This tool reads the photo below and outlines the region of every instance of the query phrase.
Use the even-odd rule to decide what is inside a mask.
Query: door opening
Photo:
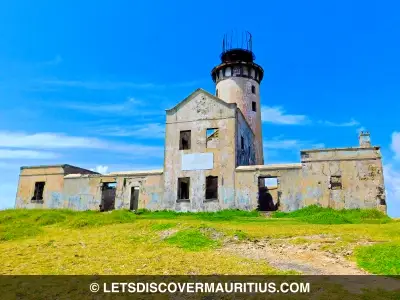
[[[107,211],[114,210],[115,208],[116,185],[116,182],[110,182],[108,183],[103,183],[102,188],[102,197],[100,207],[100,211]]]
[[[139,188],[137,187],[131,187],[131,191],[130,206],[130,210],[135,210],[135,212],[138,208]]]
[[[279,206],[279,182],[277,177],[258,177],[258,191],[259,189],[258,198],[258,211],[276,211]]]

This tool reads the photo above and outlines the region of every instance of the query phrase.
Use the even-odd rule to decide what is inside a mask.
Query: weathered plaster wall
[[[52,208],[59,205],[62,201],[62,195],[64,179],[64,171],[62,167],[52,167],[50,168],[44,167],[42,168],[32,168],[22,169],[20,175],[15,204],[16,208]],[[35,186],[35,182],[41,182],[39,181],[45,182],[45,185],[43,193],[43,203],[32,202],[32,198],[34,194]]]
[[[162,172],[154,172],[150,174],[143,171],[143,174],[129,175],[130,174],[122,175],[118,175],[117,186],[116,209],[129,209],[131,196],[132,187],[139,187],[139,198],[138,207],[139,209],[144,208],[152,210],[158,210],[162,209],[162,203],[164,187],[164,178]]]
[[[99,206],[101,202],[101,184],[102,177],[98,176],[89,177],[89,175],[69,175],[65,177],[63,197],[63,207],[76,210],[99,210]],[[115,178],[106,178],[111,182],[115,181]]]
[[[255,149],[255,137],[253,132],[246,121],[242,113],[238,109],[237,114],[237,118],[236,151],[236,166],[254,165],[256,164]],[[243,136],[244,146],[242,150],[241,139]]]
[[[266,165],[244,166],[236,168],[236,178],[235,182],[236,194],[235,198],[237,207],[240,209],[251,210],[257,209],[258,203],[258,177],[277,177],[279,183],[278,188],[273,192],[280,196],[279,197],[280,205],[279,210],[288,211],[297,209],[302,207],[301,182],[301,164],[281,164],[277,165]]]
[[[164,180],[164,191],[163,208],[181,211],[196,211],[205,210],[210,211],[232,207],[234,203],[234,184],[235,150],[236,105],[226,103],[201,91],[193,93],[190,99],[185,100],[176,108],[167,111],[165,151]],[[213,153],[213,169],[183,171],[181,163],[182,155],[191,153]],[[218,200],[205,201],[205,177],[210,176],[218,176]],[[190,201],[177,202],[178,182],[179,177],[190,177],[190,189],[189,193]],[[219,145],[215,148],[206,148],[206,128],[219,128]],[[191,130],[191,150],[179,150],[179,143],[180,131]]]
[[[131,187],[139,187],[139,197],[138,208],[156,209],[160,209],[163,195],[163,179],[162,172],[154,174],[147,174],[144,170],[143,173],[138,172],[134,175],[130,174],[100,175],[70,175],[65,177],[64,198],[64,206],[76,210],[99,210],[99,206],[101,202],[102,192],[101,188],[104,183],[111,182],[116,182],[116,188],[115,209],[130,209]]]
[[[318,204],[324,207],[331,207],[336,209],[349,208],[376,208],[386,212],[385,196],[384,191],[384,182],[382,168],[381,155],[378,147],[371,147],[369,148],[352,148],[328,149],[305,151],[301,152],[303,167],[302,169],[303,185],[302,191],[305,205]],[[330,184],[331,176],[341,176],[342,189],[332,189]]]
[[[260,165],[264,164],[263,155],[262,135],[261,120],[260,86],[259,86],[258,82],[250,78],[240,77],[230,77],[217,82],[216,88],[218,91],[218,97],[220,98],[228,103],[236,103],[252,129],[255,135],[255,145],[256,163]],[[256,102],[256,111],[252,111],[252,101]],[[252,86],[255,86],[255,94],[252,93]]]
[[[52,168],[39,168],[25,169],[21,170],[19,184],[17,192],[16,203],[16,208],[66,208],[76,210],[99,210],[102,196],[102,189],[103,183],[112,182],[117,182],[115,205],[115,209],[130,209],[131,187],[139,187],[139,195],[138,208],[160,209],[163,196],[163,175],[162,171],[151,171],[133,172],[126,174],[103,175],[97,174],[72,174],[64,176],[64,170],[60,167]],[[45,185],[42,203],[31,202],[34,192],[35,182],[44,181]]]

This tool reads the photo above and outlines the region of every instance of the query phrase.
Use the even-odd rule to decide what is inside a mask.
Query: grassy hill
[[[128,211],[115,211],[104,213],[91,211],[77,212],[66,210],[6,210],[0,212],[0,274],[231,274],[299,274],[306,270],[310,273],[335,274],[336,270],[353,274],[364,273],[393,275],[400,274],[400,221],[391,219],[376,210],[349,210],[337,211],[311,206],[300,210],[289,213],[276,212],[269,219],[257,212],[229,210],[212,213],[180,213],[169,211],[150,212],[142,210],[135,213]],[[283,262],[264,255],[275,253],[295,260],[294,270]],[[319,255],[320,259],[307,261],[305,254],[311,253],[313,258]],[[302,262],[309,267],[302,268]]]

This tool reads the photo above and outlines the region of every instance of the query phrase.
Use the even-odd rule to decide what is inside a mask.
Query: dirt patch
[[[214,240],[220,240],[224,238],[226,236],[223,233],[215,229],[215,228],[206,227],[204,228],[200,228],[200,232],[207,236],[208,237]]]
[[[297,239],[302,238],[310,242],[306,244],[299,244],[293,243],[296,238],[284,239],[258,240],[241,242],[231,242],[224,245],[223,251],[227,251],[247,258],[265,260],[272,266],[278,269],[285,270],[293,270],[309,275],[364,275],[368,273],[358,268],[355,263],[344,257],[352,254],[352,248],[346,248],[338,252],[320,250],[321,243],[335,242],[335,238],[320,235],[322,236],[296,237]],[[352,244],[353,248],[360,243]]]
[[[159,234],[160,238],[163,240],[169,237],[178,232],[178,230],[176,229],[168,229],[166,230],[160,231]]]

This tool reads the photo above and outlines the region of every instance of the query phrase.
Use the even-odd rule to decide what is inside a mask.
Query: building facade
[[[166,111],[164,165],[162,170],[117,172],[106,174],[101,174],[69,165],[21,167],[15,208],[67,208],[77,210],[90,210],[137,209],[189,211],[215,211],[223,209],[235,209],[271,211],[276,210],[291,211],[313,204],[336,209],[349,208],[376,208],[386,213],[385,192],[380,147],[371,146],[369,133],[361,132],[358,147],[301,150],[301,163],[264,165],[261,123],[260,83],[263,77],[263,69],[255,63],[252,49],[226,49],[224,40],[224,50],[221,56],[221,63],[212,70],[211,75],[216,85],[215,96],[199,88],[174,107]]]

